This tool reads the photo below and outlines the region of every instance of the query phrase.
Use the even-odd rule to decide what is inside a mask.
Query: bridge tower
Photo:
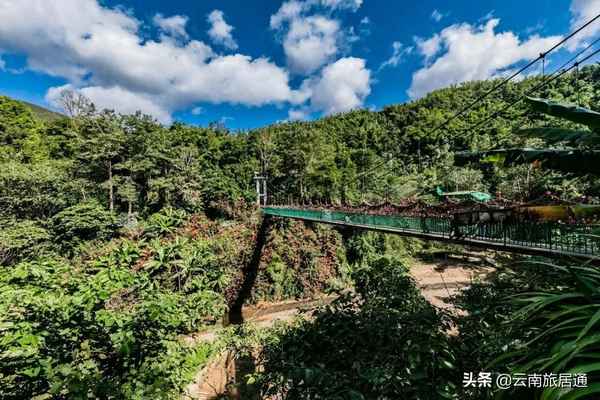
[[[255,172],[254,178],[256,185],[257,200],[256,201],[257,206],[265,206],[268,204],[267,185],[267,178],[265,175],[261,175]]]

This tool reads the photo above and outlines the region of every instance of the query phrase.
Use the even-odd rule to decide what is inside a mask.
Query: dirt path
[[[470,285],[473,281],[485,279],[488,274],[494,271],[494,267],[491,266],[484,253],[468,253],[461,257],[449,257],[437,258],[431,261],[416,261],[411,265],[410,273],[415,279],[424,297],[433,305],[440,308],[456,311],[451,303],[447,302],[449,298]]]

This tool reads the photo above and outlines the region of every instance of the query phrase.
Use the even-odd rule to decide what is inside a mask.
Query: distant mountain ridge
[[[31,109],[35,117],[43,121],[51,121],[66,117],[66,116],[62,114],[28,102],[20,100],[14,100],[23,104]]]
[[[4,97],[12,101],[19,103],[23,105],[31,110],[35,118],[43,122],[48,122],[60,119],[66,117],[65,115],[58,112],[53,111],[38,105],[22,100],[16,99],[10,96],[4,95],[0,92],[0,97]]]

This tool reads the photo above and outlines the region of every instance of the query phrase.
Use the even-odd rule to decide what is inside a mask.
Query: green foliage
[[[171,208],[166,208],[157,213],[150,215],[146,222],[144,232],[147,237],[155,237],[174,232],[177,228],[181,226],[185,220],[186,214],[184,211]]]
[[[26,138],[37,128],[37,123],[31,110],[22,103],[17,101],[12,100],[4,96],[0,96],[0,145],[5,146],[13,146],[18,149]]]
[[[455,361],[446,336],[443,331],[447,327],[445,318],[421,296],[414,283],[398,260],[380,257],[356,273],[356,295],[343,296],[331,305],[317,312],[313,321],[304,320],[289,328],[282,328],[280,332],[265,344],[259,359],[265,369],[253,377],[263,396],[284,396],[289,399],[310,399],[317,398],[340,399],[405,398],[452,398],[453,388],[450,377],[455,373]]]
[[[454,152],[458,150],[488,151],[493,148],[522,148],[529,140],[515,132],[516,128],[536,129],[551,122],[557,130],[572,129],[574,123],[539,114],[524,115],[528,105],[514,107],[476,132],[466,129],[480,121],[506,101],[511,101],[538,84],[541,78],[531,77],[520,82],[507,84],[503,92],[492,98],[479,109],[456,119],[442,130],[431,134],[431,126],[435,126],[491,88],[496,81],[475,82],[433,92],[420,100],[407,104],[390,106],[379,112],[358,110],[310,122],[291,122],[233,134],[216,126],[205,128],[176,124],[166,129],[148,116],[140,114],[121,116],[109,111],[89,113],[70,120],[64,119],[41,123],[34,120],[29,110],[3,97],[4,113],[0,112],[0,119],[7,130],[22,132],[19,145],[0,144],[1,152],[8,152],[23,164],[17,177],[3,177],[0,188],[17,187],[26,194],[45,182],[33,182],[34,177],[54,176],[66,185],[72,182],[77,191],[64,190],[57,183],[43,189],[54,194],[46,200],[63,203],[28,218],[46,218],[79,200],[94,199],[117,213],[126,211],[131,221],[135,213],[142,217],[168,207],[194,212],[202,209],[217,217],[234,217],[233,205],[243,201],[251,204],[254,200],[253,172],[262,171],[270,177],[270,193],[276,201],[351,203],[393,201],[428,191],[437,185],[468,190],[497,190],[481,179],[475,169],[457,169],[452,167]],[[542,95],[563,102],[577,101],[585,108],[597,104],[598,67],[585,67],[577,76],[568,74],[552,83]],[[70,161],[72,168],[47,174],[48,159]],[[564,162],[548,164],[544,168],[559,168],[566,163],[574,167],[595,165],[591,154],[588,162],[574,162],[566,156]],[[26,205],[8,204],[4,211],[25,213]],[[0,194],[0,201],[15,201],[16,193]],[[485,180],[495,180],[489,170]],[[595,189],[591,188],[587,194],[596,195]],[[541,153],[535,153],[532,160],[539,158]]]
[[[96,203],[81,203],[67,208],[55,215],[49,221],[49,226],[54,236],[56,242],[62,249],[67,250],[73,249],[83,242],[99,239],[100,240],[105,240],[111,237],[115,229],[115,219],[112,214]]]
[[[225,306],[223,297],[209,287],[219,288],[196,270],[205,281],[196,281],[178,290],[173,290],[171,281],[178,279],[177,275],[145,268],[136,273],[132,267],[139,263],[140,250],[126,241],[108,254],[80,268],[76,268],[62,261],[49,259],[22,263],[0,272],[0,329],[2,336],[0,343],[0,393],[3,398],[30,398],[41,395],[72,398],[90,397],[109,398],[113,397],[138,399],[174,397],[199,366],[206,362],[214,350],[205,344],[191,349],[177,341],[177,334],[195,330],[204,323],[223,314]],[[206,261],[198,255],[197,264]],[[174,262],[178,257],[172,256],[169,262]]]
[[[468,168],[459,168],[453,167],[444,178],[444,188],[448,191],[459,191],[463,190],[478,191],[486,191],[487,189],[483,181],[484,179],[482,171],[478,169]]]
[[[563,164],[589,172],[597,157],[588,147],[596,146],[587,131],[564,135],[575,123],[540,114],[523,115],[527,107],[515,107],[477,131],[467,129],[541,82],[538,76],[505,85],[505,91],[436,132],[430,130],[494,86],[496,81],[474,82],[433,92],[415,102],[387,107],[381,111],[357,110],[310,122],[289,122],[235,134],[218,126],[196,127],[175,123],[167,128],[141,113],[125,116],[109,111],[91,111],[71,119],[39,120],[22,104],[0,96],[0,261],[7,265],[0,270],[0,397],[7,398],[160,398],[172,396],[211,354],[210,347],[190,349],[180,344],[176,336],[215,322],[239,293],[243,272],[252,256],[255,220],[246,204],[254,204],[254,172],[269,175],[269,194],[279,202],[330,203],[394,202],[428,193],[437,186],[453,189],[501,191],[505,197],[527,202],[548,191],[563,192],[563,200],[600,195],[597,177],[574,177],[561,172]],[[283,391],[296,398],[439,398],[457,393],[451,382],[457,382],[454,357],[446,334],[447,318],[423,301],[403,269],[408,257],[426,247],[418,242],[372,234],[346,237],[344,255],[340,233],[294,222],[273,227],[265,246],[251,300],[305,297],[334,288],[345,288],[353,277],[356,291],[316,314],[316,319],[282,331],[265,346],[266,373],[258,377],[264,391]],[[461,321],[458,354],[473,371],[506,350],[522,346],[545,320],[525,318],[518,323],[504,324],[514,307],[499,300],[530,281],[513,276],[492,288],[476,284],[463,300],[470,315]],[[540,96],[593,108],[599,103],[600,67],[594,66],[556,80]],[[556,163],[504,166],[507,159],[494,153],[477,168],[454,166],[455,152],[535,146],[526,163],[540,159],[545,139],[558,149],[551,149]],[[557,334],[539,339],[546,347],[528,347],[537,362],[555,350]],[[551,123],[554,130],[535,142],[515,129],[529,128],[528,136]],[[128,239],[120,236],[115,220],[125,221],[126,213]],[[542,286],[545,290],[563,293],[567,287]],[[578,148],[563,157],[566,144]],[[548,281],[548,273],[533,276],[539,281]],[[202,209],[217,222],[197,215]],[[244,217],[245,224],[230,219]]]
[[[42,254],[47,250],[50,235],[47,230],[34,221],[26,220],[17,221],[15,220],[0,220],[0,265],[9,265],[19,260]]]
[[[523,164],[505,168],[501,167],[496,169],[495,180],[497,182],[496,187],[498,194],[505,198],[518,201],[535,200],[543,196],[547,193],[551,193],[565,201],[579,201],[585,194],[594,192],[592,185],[592,181],[589,176],[578,176],[568,175],[555,171],[547,171],[532,165]]]
[[[600,338],[598,327],[600,320],[600,272],[597,268],[589,266],[561,266],[545,264],[545,267],[558,270],[569,284],[548,290],[524,293],[514,298],[514,305],[519,308],[513,317],[522,323],[524,331],[529,333],[527,341],[523,340],[515,353],[510,355],[514,360],[511,366],[513,371],[529,373],[540,371],[551,371],[557,373],[585,373],[589,383],[597,382],[600,378],[600,366],[597,359],[600,352]],[[577,398],[594,398],[600,396],[600,388],[591,384],[589,388],[549,388],[539,391],[536,395],[543,399],[553,400]],[[509,357],[503,356],[504,361]]]
[[[27,164],[16,162],[9,162],[0,164],[0,215],[26,219],[44,219],[50,217],[64,208],[77,202],[80,198],[81,190],[85,190],[85,186],[80,186],[80,182],[72,181],[69,175],[69,162],[48,161],[31,164]]]
[[[569,274],[570,267],[555,267],[543,261],[533,261],[511,263],[495,272],[484,282],[476,282],[457,296],[453,301],[465,314],[454,318],[459,332],[454,346],[461,371],[493,371],[497,373],[532,373],[551,372],[562,373],[575,371],[578,366],[593,362],[597,349],[593,346],[580,348],[571,353],[567,352],[559,356],[560,351],[568,349],[568,339],[575,340],[595,314],[594,297],[586,299],[571,295],[578,292],[579,281],[593,283],[597,278],[597,270],[586,267],[575,267]],[[518,389],[512,390],[464,389],[461,398],[478,400],[497,398],[542,399],[565,395],[574,395],[574,391],[566,390],[562,391],[535,389]],[[593,382],[598,376],[590,369],[589,381]],[[562,360],[566,364],[558,365]]]
[[[263,299],[280,300],[291,298],[308,298],[323,292],[329,292],[333,286],[348,283],[347,275],[338,250],[341,246],[341,237],[337,232],[329,227],[319,226],[310,226],[298,221],[287,221],[283,220],[274,224],[268,233],[266,245],[263,250],[257,278],[252,295],[255,300]],[[339,278],[343,282],[336,282]]]

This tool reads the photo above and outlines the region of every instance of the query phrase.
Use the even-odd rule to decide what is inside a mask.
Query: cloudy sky
[[[219,120],[234,129],[244,129],[290,119],[311,119],[360,107],[379,109],[388,104],[404,102],[421,97],[434,89],[465,81],[500,76],[514,70],[550,47],[575,28],[600,13],[600,0],[393,1],[383,0],[169,0],[0,0],[0,93],[49,107],[56,107],[56,98],[64,87],[79,91],[99,105],[125,113],[141,110],[168,124],[176,120],[202,125]],[[600,22],[596,22],[548,60],[549,70],[600,34]]]

